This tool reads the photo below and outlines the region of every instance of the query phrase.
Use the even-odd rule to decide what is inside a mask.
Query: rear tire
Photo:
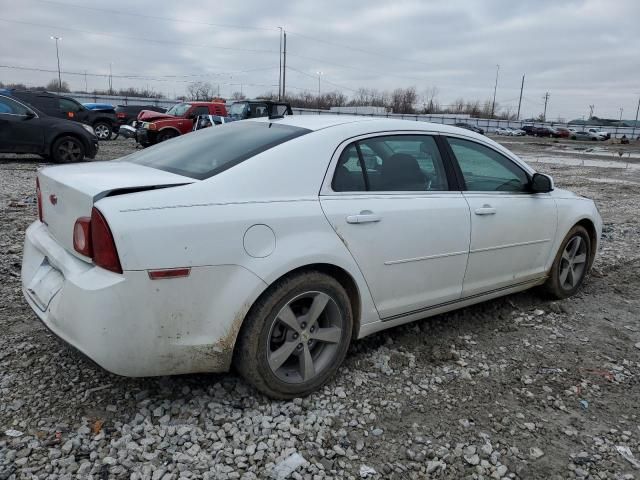
[[[99,140],[110,140],[113,132],[112,126],[108,122],[97,122],[93,125],[94,131]]]
[[[556,299],[563,299],[575,294],[582,284],[590,266],[591,254],[591,241],[588,233],[586,229],[579,225],[575,225],[569,232],[563,241],[555,258],[550,273],[549,278],[543,286],[543,288],[548,295]]]
[[[272,398],[283,399],[305,396],[317,390],[334,375],[345,358],[351,338],[353,320],[350,299],[341,284],[332,277],[316,271],[308,271],[292,275],[273,284],[252,307],[246,318],[236,344],[234,360],[234,365],[242,376],[259,391]]]
[[[51,157],[55,163],[64,163],[79,162],[83,160],[85,156],[85,148],[82,142],[77,138],[70,136],[63,136],[55,141],[51,150]]]

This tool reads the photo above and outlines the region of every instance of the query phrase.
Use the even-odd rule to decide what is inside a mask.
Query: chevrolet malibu
[[[536,172],[508,150],[482,135],[456,127],[419,122],[343,116],[290,116],[285,118],[248,120],[204,129],[114,161],[48,167],[37,172],[38,219],[26,231],[22,276],[25,299],[49,330],[109,371],[126,377],[226,371],[233,365],[255,388],[276,399],[303,396],[319,388],[339,369],[351,341],[391,327],[537,286],[559,300],[577,292],[594,260],[603,224],[593,201],[555,187],[550,177]]]

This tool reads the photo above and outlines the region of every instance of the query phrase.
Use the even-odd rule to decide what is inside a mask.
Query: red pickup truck
[[[200,115],[212,115],[227,116],[227,111],[224,102],[196,102],[192,102],[176,104],[165,113],[161,113],[149,110],[144,110],[140,112],[137,118],[136,129],[136,140],[144,147],[149,146],[192,131],[194,120]]]

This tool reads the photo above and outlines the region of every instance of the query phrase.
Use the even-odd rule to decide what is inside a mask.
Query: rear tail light
[[[96,265],[116,273],[122,273],[122,270],[113,236],[109,227],[105,219],[98,209],[94,207],[91,213],[91,217],[81,217],[76,220],[73,233],[74,249],[83,255],[92,258]]]
[[[42,196],[39,181],[39,180],[36,176],[36,185],[37,203],[38,217],[41,223],[42,221],[43,223],[43,213],[42,200]]]
[[[123,119],[127,116],[125,115],[127,114],[120,112],[116,114],[116,117],[119,119]]]

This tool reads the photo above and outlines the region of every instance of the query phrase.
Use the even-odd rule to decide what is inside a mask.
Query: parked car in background
[[[113,132],[117,132],[118,128],[114,109],[103,109],[93,110],[86,107],[72,97],[57,94],[44,91],[23,91],[11,90],[11,96],[28,103],[47,115],[83,123],[91,126],[99,140],[109,140]]]
[[[128,125],[132,126],[136,120],[138,115],[142,110],[146,110],[161,113],[165,113],[166,109],[165,108],[152,105],[118,105],[115,109],[116,117],[118,125]]]
[[[286,399],[307,395],[321,388],[338,371],[352,341],[378,331],[540,285],[554,298],[566,298],[579,291],[600,246],[602,220],[593,201],[555,187],[551,177],[537,172],[501,145],[465,129],[424,122],[329,115],[303,115],[274,119],[250,119],[201,130],[114,161],[46,168],[38,171],[40,216],[26,231],[21,274],[24,297],[34,312],[51,331],[109,371],[129,377],[226,371],[233,365],[252,386],[273,398]],[[375,160],[365,164],[364,151]]]
[[[484,135],[485,131],[481,128],[475,125],[463,122],[459,122],[454,124],[454,126],[465,129]]]
[[[570,138],[574,140],[591,141],[602,141],[606,140],[605,136],[601,134],[590,131],[576,131],[571,134]]]
[[[535,131],[535,135],[538,137],[558,138],[561,136],[560,135],[556,129],[552,127],[548,126],[542,126],[540,127],[536,127]]]
[[[290,104],[286,102],[280,102],[268,100],[255,99],[257,100],[246,100],[234,102],[229,106],[229,117],[233,120],[242,120],[251,118],[268,117],[276,117],[288,115],[292,115],[292,110]]]
[[[570,138],[572,132],[567,128],[565,127],[555,127],[555,129],[557,132],[560,138]]]
[[[588,131],[595,134],[600,137],[602,137],[603,140],[607,140],[611,138],[611,134],[608,132],[600,129],[594,128],[589,128]]]
[[[110,104],[102,103],[82,103],[82,105],[91,110],[114,110],[114,106]]]
[[[511,136],[512,134],[512,132],[506,128],[502,127],[497,127],[494,131],[495,134],[498,135],[502,135]]]
[[[536,129],[539,128],[532,125],[523,125],[521,128],[521,130],[525,132],[526,135],[535,135]]]
[[[506,129],[510,131],[512,136],[522,136],[526,135],[526,132],[523,130],[517,128],[511,127],[506,127]]]
[[[142,110],[138,115],[137,120],[133,127],[136,129],[135,137],[138,143],[145,147],[152,145],[189,133],[193,130],[193,125],[196,118],[201,115],[211,115],[226,116],[227,114],[225,103],[216,101],[217,102],[192,102],[176,104],[164,113],[148,110]]]
[[[26,103],[12,96],[0,95],[0,153],[36,154],[57,163],[78,162],[88,158],[94,158],[98,150],[98,140],[93,131],[92,126],[49,115]]]

